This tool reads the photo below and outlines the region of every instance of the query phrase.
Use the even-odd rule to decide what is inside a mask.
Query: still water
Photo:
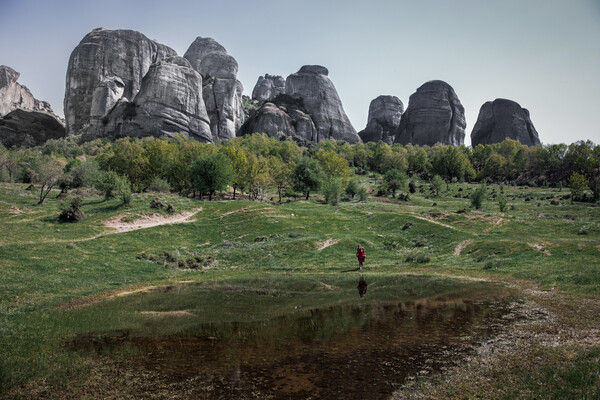
[[[100,353],[111,347],[127,344],[137,349],[135,355],[128,356],[122,367],[139,374],[150,373],[154,379],[173,385],[173,389],[186,392],[184,398],[229,399],[386,399],[408,379],[439,372],[460,362],[477,344],[499,332],[506,324],[506,316],[514,307],[514,301],[504,298],[455,300],[432,299],[399,303],[375,303],[312,310],[301,315],[251,323],[206,324],[200,330],[205,333],[199,336],[139,337],[127,334],[94,345]]]

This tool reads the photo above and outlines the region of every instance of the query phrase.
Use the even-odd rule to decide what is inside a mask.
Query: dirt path
[[[339,242],[341,240],[337,239],[328,239],[326,240],[321,242],[317,242],[318,248],[319,252],[320,251]]]
[[[424,217],[414,214],[412,214],[412,216],[418,219],[429,222],[435,224],[454,230],[458,230],[458,229],[450,225],[440,222],[436,220]]]
[[[127,215],[123,214],[120,214],[105,221],[104,225],[117,230],[110,233],[118,233],[154,227],[162,225],[178,223],[188,223],[194,221],[190,218],[203,209],[198,207],[198,209],[184,212],[174,215],[170,215],[152,214],[143,216],[131,222],[123,222],[122,219]]]
[[[468,239],[470,240],[465,240],[459,243],[455,248],[453,252],[454,255],[456,256],[460,256],[463,249],[474,242],[473,241],[473,240]]]

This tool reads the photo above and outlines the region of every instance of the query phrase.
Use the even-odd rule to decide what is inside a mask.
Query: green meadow
[[[438,197],[415,193],[404,203],[388,196],[328,205],[317,197],[306,200],[284,199],[283,204],[240,200],[201,201],[172,194],[135,193],[129,207],[98,197],[85,198],[81,208],[87,217],[80,223],[61,223],[57,218],[65,204],[52,193],[41,207],[36,205],[39,193],[25,190],[27,185],[1,183],[0,192],[0,398],[103,398],[102,390],[112,385],[101,372],[111,359],[121,359],[137,349],[125,345],[99,357],[89,349],[73,349],[80,338],[116,338],[126,332],[141,337],[212,336],[210,325],[244,321],[265,321],[297,315],[309,315],[314,309],[346,306],[363,307],[377,303],[475,297],[501,292],[548,311],[548,322],[521,326],[529,339],[519,342],[512,351],[500,354],[482,370],[475,360],[454,371],[416,379],[409,387],[401,388],[398,397],[439,398],[600,398],[600,206],[570,202],[558,188],[503,187],[509,204],[502,213],[493,197],[501,188],[491,184],[481,210],[472,210],[468,196],[477,185],[454,183]],[[353,322],[340,318],[313,334],[331,337]],[[174,215],[148,207],[155,196],[176,208]],[[106,225],[107,221],[131,226],[157,220],[159,225],[119,231]],[[358,243],[366,248],[367,259],[363,270],[358,272],[355,253]],[[360,299],[355,286],[361,274],[369,284],[367,295]],[[171,218],[186,212],[195,213],[187,220],[168,224]],[[90,395],[90,379],[99,390]],[[136,394],[122,392],[122,398],[136,398]]]

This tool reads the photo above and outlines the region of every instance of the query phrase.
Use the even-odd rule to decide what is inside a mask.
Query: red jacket
[[[366,257],[364,248],[360,247],[357,250],[356,256],[359,262],[364,262]]]

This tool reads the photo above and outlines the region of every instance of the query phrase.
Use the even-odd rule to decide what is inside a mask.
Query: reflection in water
[[[358,288],[359,296],[362,298],[366,294],[368,285],[363,276],[361,275],[360,279],[359,280],[357,288]]]
[[[509,312],[509,300],[494,299],[482,301],[454,300],[450,302],[427,300],[397,304],[381,304],[359,307],[349,306],[312,310],[310,314],[299,317],[285,317],[253,323],[208,324],[200,328],[203,337],[194,336],[161,338],[129,337],[103,343],[103,348],[126,342],[140,349],[139,355],[131,356],[123,364],[123,368],[140,373],[152,371],[153,376],[179,391],[184,390],[192,398],[229,399],[257,398],[294,399],[386,399],[410,376],[429,374],[459,362],[461,353],[469,352],[472,345],[493,334],[502,326],[501,317]]]

